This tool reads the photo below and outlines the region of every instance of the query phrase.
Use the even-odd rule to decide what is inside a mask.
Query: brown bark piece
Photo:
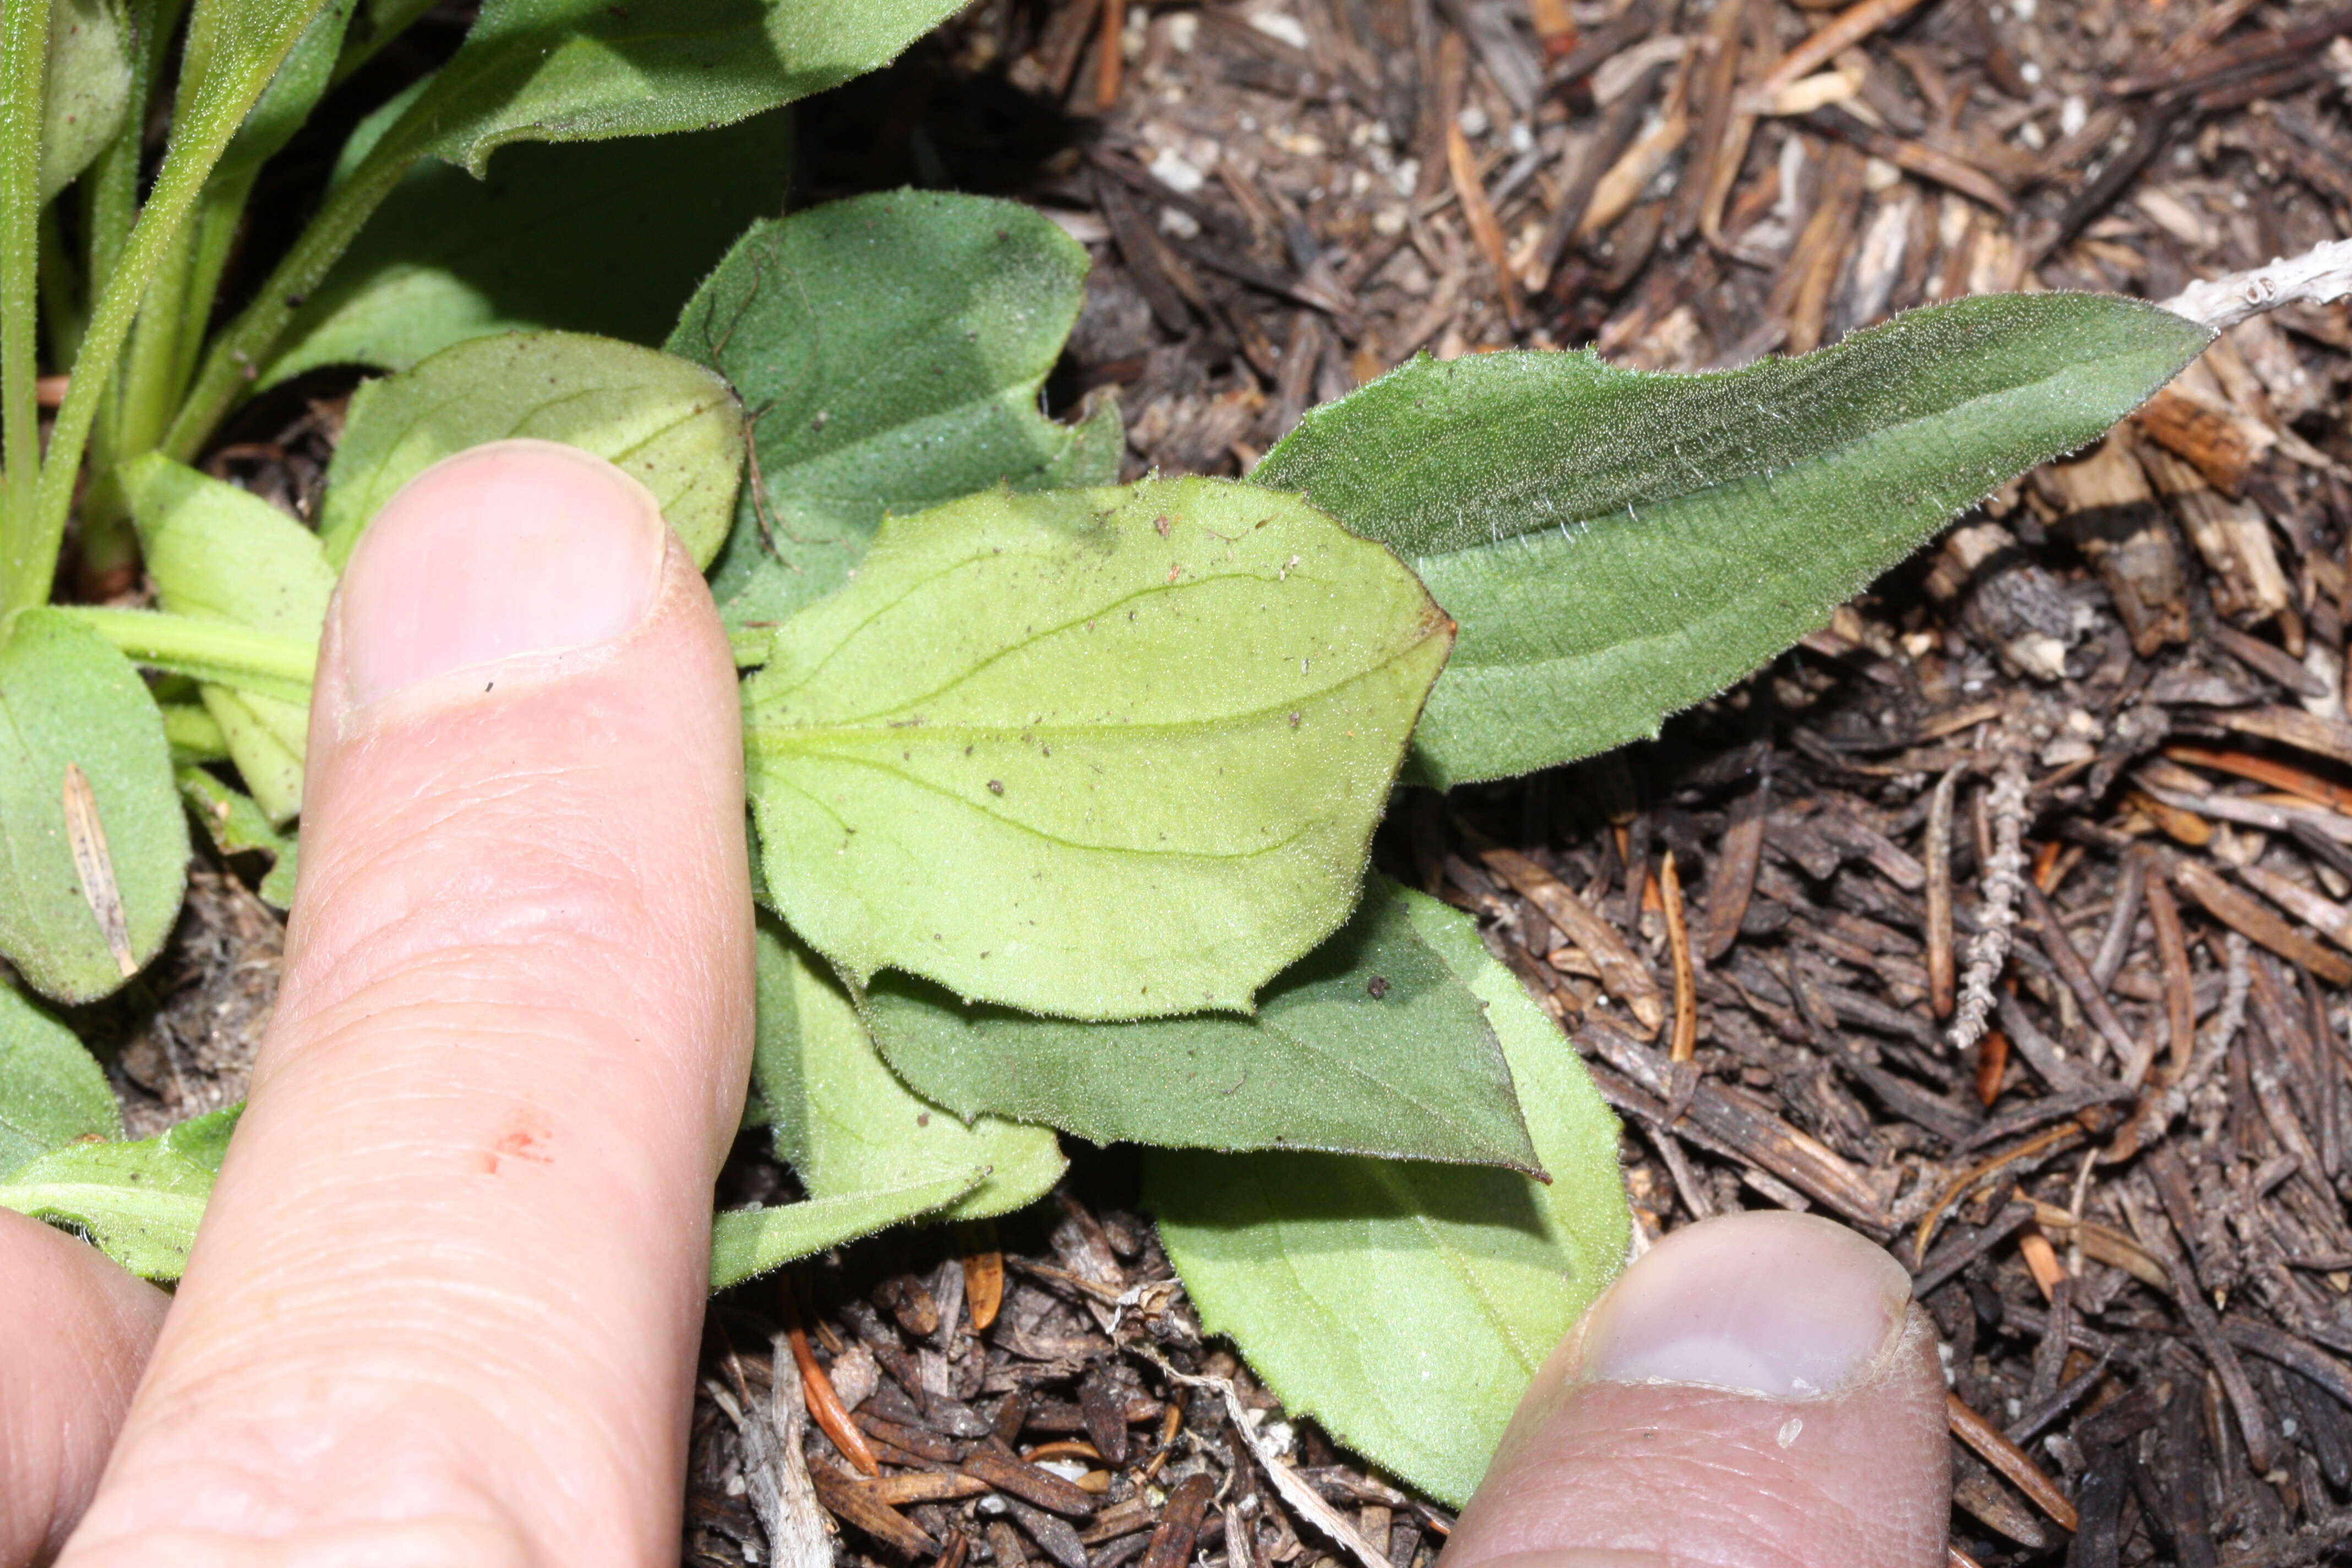
[[[961,1463],[962,1472],[1038,1507],[1073,1517],[1086,1517],[1095,1512],[1097,1500],[1073,1483],[985,1445],[973,1450]]]
[[[1496,847],[1481,851],[1483,863],[1538,906],[1560,931],[1591,958],[1608,992],[1627,1006],[1650,1037],[1665,1023],[1666,1005],[1654,976],[1616,930],[1540,864],[1517,850]]]

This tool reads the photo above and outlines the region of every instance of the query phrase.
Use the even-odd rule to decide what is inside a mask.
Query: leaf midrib
[[[1945,407],[1905,420],[1874,426],[1810,457],[1781,465],[1768,465],[1723,475],[1708,483],[1627,500],[1627,508],[1676,504],[1743,481],[1842,461],[1854,448],[1871,440],[1954,419],[1978,405],[2005,399],[2093,367],[2153,352],[2142,350],[2109,353],[2068,363],[2048,374],[1962,399]],[[1608,511],[1546,520],[1541,527],[1522,528],[1486,542],[1445,550],[1414,551],[1414,563],[1489,552],[1505,543],[1555,528],[1591,528],[1618,521],[1614,508]],[[1406,488],[1408,478],[1417,482],[1430,463],[1440,463],[1454,444],[1450,442],[1425,447],[1381,492],[1384,500]],[[1492,434],[1482,426],[1470,433]]]

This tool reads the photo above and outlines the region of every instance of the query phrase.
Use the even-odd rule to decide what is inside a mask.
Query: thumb
[[[1441,1568],[1937,1568],[1945,1562],[1949,1487],[1945,1393],[1928,1319],[1910,1302],[1909,1277],[1891,1257],[1856,1234],[1816,1216],[1752,1212],[1687,1227],[1659,1242],[1603,1296],[1542,1367],[1444,1553]]]
[[[738,1123],[750,1053],[751,940],[735,670],[709,591],[643,487],[595,458],[541,442],[508,442],[461,454],[418,477],[387,504],[352,554],[325,633],[311,722],[299,889],[279,997],[240,1122],[163,1333],[68,1561],[94,1564],[273,1560],[315,1563],[651,1563],[674,1554],[713,1179]]]

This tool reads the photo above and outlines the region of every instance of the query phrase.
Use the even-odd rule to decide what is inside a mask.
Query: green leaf
[[[68,1028],[8,984],[0,983],[0,1178],[40,1154],[83,1138],[119,1139],[121,1133],[121,1113],[104,1070]]]
[[[720,1290],[793,1261],[852,1241],[908,1219],[940,1211],[973,1190],[989,1177],[985,1167],[930,1176],[903,1185],[767,1207],[721,1211],[713,1217],[711,1289]]]
[[[247,367],[274,360],[293,310],[316,289],[370,216],[423,156],[438,157],[480,176],[496,148],[518,141],[567,142],[715,129],[794,100],[887,62],[955,8],[950,0],[674,0],[621,5],[605,0],[488,0],[457,54],[417,91],[356,166],[331,189],[320,213],[214,349],[166,438],[165,450],[187,458],[244,390]]]
[[[161,948],[180,910],[189,848],[158,710],[133,667],[105,640],[63,612],[38,608],[17,615],[0,644],[0,951],[36,989],[59,1001],[84,1002],[107,994]],[[83,867],[78,867],[67,806],[69,768],[79,768],[95,808],[97,837],[83,841]],[[121,925],[110,940],[98,910],[113,909],[118,899]]]
[[[120,1264],[141,1277],[162,1280],[176,1279],[183,1271],[231,1133],[244,1109],[242,1103],[185,1121],[155,1138],[131,1142],[75,1142],[46,1154],[0,1178],[0,1206],[79,1229]]]
[[[1631,1229],[1617,1164],[1617,1127],[1569,1042],[1484,948],[1466,916],[1416,903],[1416,928],[1485,1001],[1517,1084],[1536,1151],[1554,1181],[1548,1186],[1502,1170],[1307,1153],[1221,1154],[1153,1150],[1146,1158],[1146,1200],[1159,1213],[1160,1237],[1211,1333],[1229,1334],[1291,1413],[1314,1416],[1335,1438],[1453,1506],[1467,1502],[1535,1370],[1621,1266]]]
[[[335,581],[319,538],[290,517],[247,492],[152,453],[128,466],[123,481],[148,566],[166,613],[231,624],[316,644]],[[271,693],[206,684],[200,693],[255,799],[274,823],[288,822],[300,808],[309,707]]]
[[[121,128],[128,106],[131,79],[131,43],[127,16],[116,0],[52,0],[38,190],[45,204],[79,175]]]
[[[1712,695],[1823,623],[1832,609],[1927,539],[1957,511],[2034,464],[2095,439],[2195,357],[2210,336],[2202,327],[2155,307],[2117,298],[2054,294],[1979,297],[1916,311],[1804,358],[1687,377],[1619,371],[1589,353],[1506,353],[1412,363],[1307,417],[1251,476],[1256,484],[1303,492],[1350,528],[1398,549],[1461,626],[1457,647],[1414,740],[1413,772],[1441,785],[1527,772],[1654,734],[1663,717]]]
[[[551,331],[472,339],[441,351],[410,370],[364,385],[352,399],[344,436],[331,465],[320,528],[330,560],[342,563],[366,525],[400,488],[428,466],[479,443],[517,437],[560,441],[607,458],[646,485],[698,563],[707,565],[725,532],[742,462],[742,420],[733,398],[711,372],[667,353],[608,339]]]
[[[1072,1017],[1117,1018],[1247,1007],[1255,989],[1339,926],[1355,901],[1369,839],[1423,696],[1444,660],[1451,626],[1396,560],[1295,499],[1223,481],[1188,478],[1108,489],[981,495],[884,526],[855,582],[778,628],[769,666],[744,683],[749,780],[771,893],[793,929],[862,984],[884,966],[927,976],[966,996]]]
[[[720,372],[758,417],[752,437],[767,504],[764,516],[747,486],[712,581],[729,626],[779,620],[848,580],[886,512],[918,510],[1005,483],[1017,489],[1105,484],[1116,479],[1122,442],[1115,407],[1108,404],[1076,429],[1038,413],[1040,389],[1080,308],[1088,260],[1083,248],[1033,209],[997,200],[935,193],[899,192],[836,202],[750,230],[686,308],[667,347]]]
[[[224,857],[254,851],[269,857],[273,864],[257,887],[260,898],[271,907],[282,910],[290,909],[298,868],[298,848],[295,837],[277,832],[267,815],[247,795],[228,786],[201,766],[183,765],[175,773],[184,801]]]
[[[1254,1018],[1214,1014],[1104,1025],[1052,1020],[991,1006],[962,1006],[940,987],[894,975],[879,978],[866,998],[866,1016],[885,1058],[910,1088],[964,1117],[988,1113],[1053,1125],[1095,1141],[1234,1150],[1293,1148],[1537,1168],[1507,1065],[1481,1001],[1419,934],[1415,922],[1434,918],[1435,901],[1375,876],[1348,926],[1267,986]]]
[[[675,311],[750,222],[782,206],[791,161],[792,117],[772,112],[717,132],[593,147],[519,147],[496,161],[484,180],[431,160],[413,168],[294,320],[282,352],[261,378],[265,386],[315,366],[347,362],[401,371],[455,342],[509,331],[559,328],[654,344],[668,331]]]
[[[945,1218],[986,1218],[1024,1206],[1051,1188],[1066,1166],[1052,1131],[983,1118],[968,1126],[908,1093],[881,1060],[846,994],[804,951],[762,921],[759,929],[755,1083],[770,1114],[777,1156],[792,1164],[812,1198],[841,1203],[827,1225],[856,1223],[869,1230],[936,1210]]]
[[[220,157],[327,0],[198,0],[187,24],[187,90],[181,93],[164,159],[89,321],[68,390],[52,426],[30,527],[21,516],[0,568],[0,608],[44,604],[77,489],[91,426],[147,291],[180,253],[184,226]],[[233,345],[224,345],[230,376],[243,382]]]
[[[950,0],[661,0],[660,5],[612,5],[604,0],[487,0],[462,48],[418,100],[410,128],[392,133],[479,176],[493,150],[513,141],[594,141],[706,129],[732,122],[828,88],[886,63],[956,9]]]

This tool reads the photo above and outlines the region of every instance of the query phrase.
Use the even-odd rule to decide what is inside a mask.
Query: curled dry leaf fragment
[[[126,980],[137,973],[139,965],[128,934],[128,924],[95,795],[79,764],[68,763],[64,775],[62,799],[69,847],[85,900],[98,923],[109,952]]]

